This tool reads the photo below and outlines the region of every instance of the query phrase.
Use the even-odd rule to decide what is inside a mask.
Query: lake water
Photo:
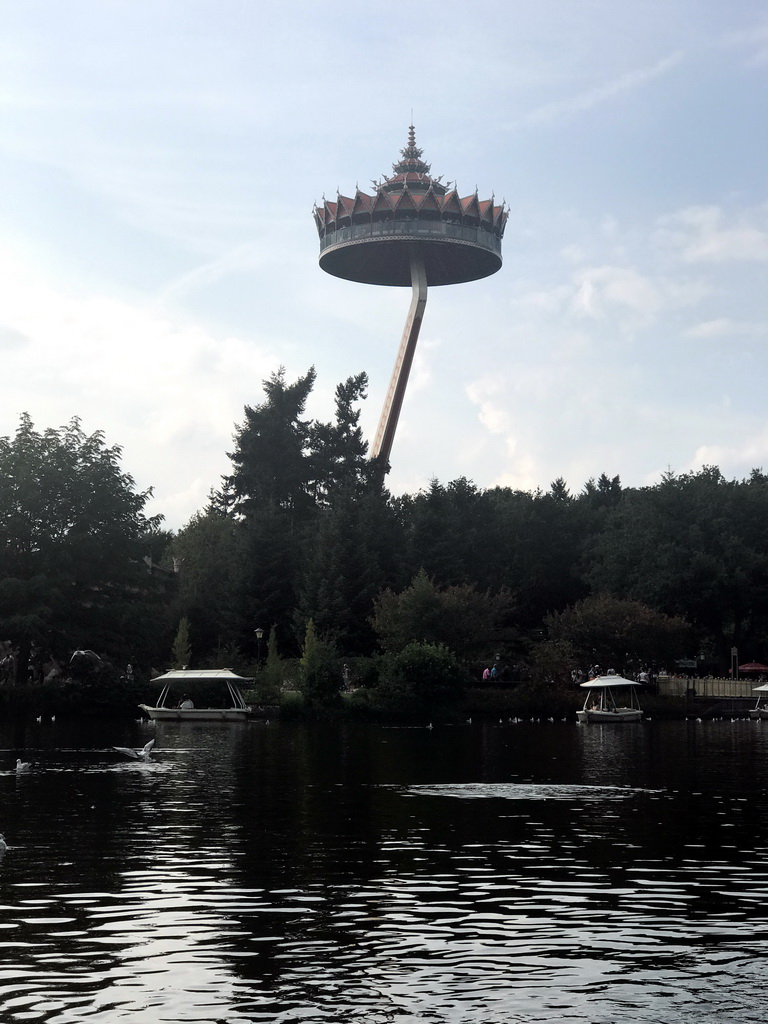
[[[594,726],[549,721],[413,728],[275,723],[224,725],[33,722],[25,727],[0,726],[0,826],[9,846],[0,861],[0,1020],[82,1024],[317,1022],[504,1024],[521,1021],[636,1022],[764,1022],[768,937],[768,723],[729,720]],[[156,748],[148,764],[120,758],[111,745],[141,746],[155,735]],[[17,755],[34,762],[28,775],[13,771]]]

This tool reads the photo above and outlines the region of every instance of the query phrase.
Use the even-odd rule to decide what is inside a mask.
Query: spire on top
[[[410,124],[408,134],[408,143],[406,147],[401,150],[401,160],[392,166],[395,174],[403,174],[414,173],[428,175],[430,170],[430,165],[426,163],[421,159],[423,150],[416,146],[414,126]]]

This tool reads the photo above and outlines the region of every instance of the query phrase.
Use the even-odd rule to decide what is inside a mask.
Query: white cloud
[[[135,477],[141,489],[154,484],[156,495],[154,511],[178,512],[174,526],[191,516],[227,467],[224,453],[230,445],[234,418],[250,395],[247,389],[263,376],[263,367],[277,363],[274,353],[245,339],[208,333],[199,326],[160,315],[151,303],[131,302],[106,295],[65,295],[6,252],[0,252],[0,299],[9,333],[27,338],[26,345],[6,351],[0,387],[1,433],[13,433],[18,415],[26,410],[42,428],[65,422],[73,415],[81,415],[85,431],[104,429],[110,443],[118,443],[125,449],[124,468]]]
[[[719,263],[737,261],[768,261],[768,204],[748,210],[739,211],[729,218],[722,208],[713,205],[689,207],[660,219],[658,237],[661,244],[677,251],[683,260],[690,263],[704,262]]]
[[[726,46],[740,48],[747,51],[747,64],[753,66],[760,66],[768,62],[768,21],[763,20],[746,29],[726,34],[723,41]]]
[[[574,113],[582,112],[613,99],[618,96],[642,87],[648,83],[663,76],[680,64],[683,58],[682,52],[678,51],[664,57],[648,67],[636,69],[628,72],[600,85],[544,105],[530,112],[518,121],[506,126],[509,128],[546,123]]]
[[[471,402],[478,407],[478,418],[480,422],[492,435],[507,435],[512,430],[512,419],[504,403],[508,400],[508,390],[506,382],[497,377],[480,379],[467,384],[465,391]]]
[[[726,476],[746,477],[751,469],[768,466],[768,430],[764,429],[754,436],[739,444],[712,444],[699,446],[684,471],[694,472],[706,465],[717,465]]]
[[[768,336],[768,322],[754,322],[738,321],[725,317],[722,317],[702,322],[684,331],[684,335],[688,337],[705,339],[710,338],[714,339],[726,337],[763,337]]]
[[[513,470],[502,473],[493,480],[491,486],[506,487],[515,490],[534,491],[541,485],[541,467],[537,465],[531,457],[518,459]]]

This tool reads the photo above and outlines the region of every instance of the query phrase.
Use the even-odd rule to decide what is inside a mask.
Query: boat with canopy
[[[253,679],[240,676],[228,669],[188,669],[171,670],[153,679],[151,683],[161,685],[160,695],[155,705],[142,704],[138,705],[150,719],[158,721],[187,721],[200,722],[223,721],[243,721],[249,717],[250,709],[243,696],[242,689],[253,684]],[[202,706],[210,699],[208,693],[213,689],[212,684],[216,684],[215,689],[228,699],[225,704],[222,700],[218,706]]]
[[[584,723],[623,722],[637,722],[642,720],[643,715],[637,696],[637,689],[641,684],[618,675],[610,669],[607,674],[596,677],[580,684],[580,688],[587,691],[583,709],[577,712],[577,721]]]
[[[768,719],[768,683],[753,688],[753,692],[758,693],[756,705],[749,712],[750,719]]]

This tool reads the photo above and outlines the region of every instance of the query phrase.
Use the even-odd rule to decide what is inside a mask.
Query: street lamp
[[[257,640],[257,662],[258,668],[260,671],[261,659],[261,645],[264,632],[262,628],[258,628],[254,630]]]

